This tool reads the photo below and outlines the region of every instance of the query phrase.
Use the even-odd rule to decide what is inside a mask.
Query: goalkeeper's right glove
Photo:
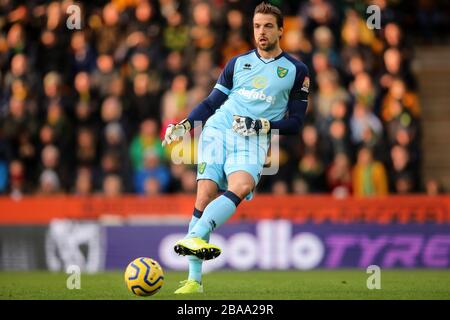
[[[234,131],[242,136],[249,136],[261,134],[261,133],[266,134],[270,131],[270,121],[264,118],[257,119],[253,119],[249,117],[245,116],[234,115],[233,118],[232,128]]]
[[[169,124],[166,130],[165,135],[164,142],[163,140],[162,145],[163,147],[170,144],[174,141],[177,141],[182,137],[188,132],[191,130],[191,126],[190,122],[186,119],[183,120],[177,124]]]

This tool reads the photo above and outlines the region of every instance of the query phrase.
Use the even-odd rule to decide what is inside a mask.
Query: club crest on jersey
[[[277,69],[277,74],[279,77],[280,78],[284,78],[287,74],[289,70],[285,68],[281,67],[278,66]]]

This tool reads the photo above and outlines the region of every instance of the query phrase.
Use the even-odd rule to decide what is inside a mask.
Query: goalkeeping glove
[[[259,134],[263,133],[264,134],[270,132],[270,121],[266,119],[262,118],[256,120],[249,117],[244,116],[234,115],[233,119],[232,129],[237,133],[243,136],[250,136]]]
[[[191,130],[191,126],[190,122],[186,119],[183,119],[182,121],[177,124],[169,124],[166,130],[165,135],[164,142],[163,140],[162,145],[163,147],[170,144],[174,141],[177,141],[182,137],[188,132]]]

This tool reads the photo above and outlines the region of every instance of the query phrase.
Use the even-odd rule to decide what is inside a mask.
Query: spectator
[[[160,188],[159,192],[167,192],[170,182],[170,172],[165,166],[160,164],[160,159],[158,154],[150,150],[145,152],[144,159],[143,168],[136,170],[134,177],[134,187],[137,193],[141,194],[145,193],[146,185],[146,180],[150,178],[158,179]]]
[[[76,160],[76,164],[79,165],[94,167],[93,166],[97,165],[99,157],[97,148],[97,144],[96,137],[94,133],[91,129],[87,128],[81,128],[77,134],[77,144],[75,154]]]
[[[357,142],[353,148],[357,150],[363,147],[366,147],[372,150],[374,158],[384,163],[388,163],[389,161],[387,153],[388,153],[389,147],[381,135],[377,133],[369,126],[364,129],[362,133],[362,139],[359,144]]]
[[[71,122],[67,116],[61,104],[54,102],[49,105],[47,109],[47,113],[46,120],[45,124],[52,128],[54,136],[57,146],[65,150],[72,142],[72,127]]]
[[[418,125],[414,117],[408,109],[403,106],[401,102],[394,100],[389,105],[389,120],[386,121],[386,132],[390,143],[394,145],[397,138],[397,134],[402,130],[407,130],[411,134],[413,139],[417,135],[418,131]]]
[[[120,176],[113,174],[109,174],[104,177],[102,184],[102,188],[103,194],[107,197],[116,197],[121,195],[122,193],[122,182]]]
[[[127,130],[129,129],[128,122],[123,113],[123,106],[121,102],[118,98],[114,96],[110,96],[104,100],[101,106],[101,118],[103,123],[103,127],[106,127],[110,123],[117,123],[121,126],[127,137],[129,136]]]
[[[164,69],[162,72],[162,86],[166,88],[170,86],[175,76],[179,74],[185,74],[188,72],[186,64],[183,57],[182,52],[178,51],[171,51],[167,56]]]
[[[147,196],[155,196],[161,194],[161,185],[159,179],[156,177],[149,177],[145,179],[144,183],[144,187],[143,194],[145,194]]]
[[[60,192],[60,180],[57,174],[54,170],[50,169],[45,169],[41,174],[39,179],[40,183],[39,189],[38,193],[45,196],[54,195]]]
[[[314,45],[316,52],[321,52],[326,55],[327,59],[334,68],[338,68],[340,64],[340,60],[339,55],[334,46],[334,37],[331,31],[328,27],[324,26],[320,26],[314,30],[313,39]]]
[[[347,126],[343,121],[338,120],[334,120],[330,125],[327,139],[326,143],[327,149],[326,147],[327,153],[323,160],[327,165],[333,159],[335,155],[339,153],[343,153],[349,155],[352,153],[349,134]]]
[[[131,95],[131,110],[134,117],[133,122],[137,122],[141,119],[150,118],[159,121],[160,117],[159,103],[159,99],[158,90],[152,89],[151,91],[151,84],[155,86],[155,82],[150,78],[148,74],[144,73],[139,73],[141,74],[136,75],[133,81],[133,89]]]
[[[287,195],[289,192],[289,188],[287,182],[283,180],[277,180],[272,184],[272,188],[271,193],[274,195],[279,195],[277,196],[283,195]]]
[[[433,196],[439,195],[444,193],[444,189],[442,185],[438,179],[430,178],[426,181],[425,186],[426,195]]]
[[[319,140],[319,135],[316,127],[312,125],[305,125],[301,133],[301,140],[303,149],[301,153],[302,154],[298,154],[299,159],[302,155],[312,153],[316,154],[323,159],[324,155],[324,151],[320,148],[324,145]]]
[[[348,57],[348,61],[345,62],[342,67],[343,68],[343,72],[344,82],[347,87],[351,84],[350,83],[354,81],[356,76],[361,73],[369,71],[368,70],[368,66],[366,66],[366,62],[361,54],[357,53],[353,53]]]
[[[25,169],[22,163],[18,160],[12,160],[9,165],[9,184],[10,188],[9,193],[14,198],[21,198],[24,193],[28,192],[27,187],[27,183],[25,177]]]
[[[339,79],[338,74],[334,69],[325,71],[317,75],[317,81],[319,88],[317,93],[314,98],[315,103],[316,107],[314,110],[316,110],[317,121],[320,126],[320,122],[325,121],[330,116],[331,108],[332,104],[336,101],[343,101],[347,102],[349,99],[349,95],[345,89],[339,85]]]
[[[336,9],[332,5],[330,1],[324,0],[310,0],[304,2],[300,8],[300,12],[303,20],[305,24],[305,31],[310,38],[311,38],[313,32],[317,27],[322,26],[327,26],[331,30],[337,30],[338,18],[336,14]]]
[[[56,144],[56,140],[53,128],[49,125],[48,124],[44,124],[41,128],[39,132],[39,151],[47,145]]]
[[[11,98],[9,102],[7,115],[4,119],[3,124],[3,133],[6,139],[10,141],[16,149],[19,144],[19,138],[22,132],[28,132],[32,135],[36,134],[38,129],[38,122],[36,118],[27,110],[25,101]],[[17,148],[14,154],[18,153]]]
[[[189,30],[188,25],[184,24],[183,17],[179,11],[173,11],[167,18],[167,25],[163,31],[163,35],[164,41],[163,43],[165,47],[171,51],[184,51],[188,47],[189,43]]]
[[[414,138],[414,132],[408,129],[402,128],[400,128],[395,134],[395,138],[394,143],[404,147],[407,149],[410,157],[410,161],[416,165],[417,166],[419,166],[421,157],[420,152],[419,146],[417,142]]]
[[[364,106],[370,111],[374,111],[376,95],[376,92],[372,82],[371,78],[368,73],[364,72],[360,72],[354,76],[356,77],[353,82],[350,86],[351,86],[352,99],[354,104],[360,104]]]
[[[386,171],[382,163],[373,159],[372,151],[369,149],[364,147],[358,151],[357,157],[357,161],[353,169],[352,176],[352,182],[354,195],[362,197],[380,196],[388,194],[388,184]]]
[[[241,35],[243,40],[246,41],[250,41],[248,40],[252,38],[251,37],[248,31],[250,31],[245,27],[245,23],[246,19],[243,12],[235,8],[231,8],[227,13],[226,16],[226,22],[227,34],[236,33],[240,34]],[[225,62],[229,60],[222,59],[222,65],[223,67]]]
[[[101,54],[114,54],[118,48],[117,44],[121,44],[124,40],[124,36],[119,22],[120,19],[119,12],[116,7],[113,3],[108,3],[103,7],[102,14],[102,20],[98,26],[95,30],[96,46],[97,51]]]
[[[36,147],[33,143],[38,130],[38,121],[26,108],[25,101],[11,98],[8,113],[3,124],[1,124],[3,128],[2,129],[4,136],[10,145],[9,149],[13,157],[22,161],[25,165],[29,166],[30,170],[28,173],[32,173],[36,163],[37,153],[38,152]],[[29,179],[32,177],[27,175],[26,178]]]
[[[49,169],[54,171],[58,171],[60,176],[62,170],[60,160],[60,152],[58,148],[56,146],[52,145],[47,145],[42,149],[41,156],[41,166],[42,170],[40,171],[44,171],[45,169]]]
[[[349,66],[350,59],[356,55],[361,57],[364,62],[365,70],[369,72],[373,71],[375,67],[375,57],[373,52],[371,46],[375,40],[373,30],[368,29],[364,20],[353,10],[348,10],[346,13],[346,17],[342,29],[342,39],[343,45],[341,51],[341,57],[344,66]]]
[[[411,163],[407,148],[397,145],[392,148],[390,153],[391,155],[391,161],[392,165],[389,173],[390,183],[390,191],[393,193],[409,193],[418,191],[418,180],[416,176],[417,168],[414,167],[413,163]]]
[[[215,67],[213,53],[210,51],[204,50],[199,52],[198,52],[191,67],[192,81],[194,86],[201,86],[208,89],[208,92],[211,91],[216,81],[219,76],[221,70]]]
[[[19,53],[14,55],[11,61],[10,70],[5,74],[3,84],[3,89],[5,98],[7,98],[11,95],[12,85],[15,80],[20,80],[27,89],[28,93],[33,94],[37,92],[37,87],[38,81],[37,76],[34,71],[30,69],[27,57],[24,53]],[[34,95],[33,98],[37,98]]]
[[[309,188],[307,183],[304,179],[300,178],[295,178],[292,185],[293,193],[299,195],[305,195],[309,192]]]
[[[119,73],[115,70],[115,64],[113,56],[110,54],[100,54],[96,60],[96,64],[97,68],[93,71],[92,76],[92,85],[96,90],[99,94],[102,99],[112,94],[110,90],[110,84],[115,78],[120,77]]]
[[[101,157],[100,162],[100,167],[94,179],[94,184],[96,188],[101,186],[101,184],[107,176],[112,175],[120,177],[121,192],[126,191],[124,187],[124,183],[125,173],[120,169],[122,169],[119,155],[113,151],[104,153]]]
[[[166,128],[169,123],[175,123],[180,120],[186,115],[187,103],[187,98],[188,78],[184,75],[178,75],[173,79],[170,90],[168,90],[164,93],[161,106],[162,110],[162,128]]]
[[[6,40],[8,51],[8,57],[11,58],[14,54],[19,53],[28,54],[30,50],[30,44],[27,40],[26,32],[24,26],[19,22],[15,22],[17,23],[13,23],[7,33]]]
[[[405,84],[401,79],[397,78],[393,78],[390,83],[390,87],[388,91],[383,100],[382,107],[382,117],[384,121],[390,121],[394,116],[392,109],[397,107],[397,103],[399,103],[406,109],[407,109],[412,116],[417,118],[420,117],[420,111],[419,100],[416,94],[412,92],[407,90]]]
[[[102,155],[109,154],[114,154],[117,158],[118,164],[117,173],[121,176],[123,184],[124,191],[129,192],[132,190],[131,168],[131,164],[129,160],[128,147],[125,135],[121,126],[117,123],[109,123],[104,130],[104,138],[101,144],[102,146]]]
[[[372,112],[365,106],[361,104],[357,104],[354,109],[353,115],[350,120],[350,126],[352,134],[352,139],[355,144],[362,143],[364,134],[367,130],[371,130],[377,136],[382,136],[383,127],[381,122],[376,115]]]
[[[313,69],[311,70],[313,74],[313,79],[316,80],[318,74],[320,74],[326,71],[331,70],[331,65],[329,60],[327,54],[323,52],[318,51],[313,54],[312,59],[312,65]],[[316,81],[313,82],[316,83]]]
[[[41,99],[40,108],[41,113],[45,116],[49,105],[54,104],[58,104],[65,108],[67,104],[67,97],[63,97],[62,88],[63,80],[60,74],[54,71],[51,71],[45,75],[44,80],[43,78],[44,90],[43,95]]]
[[[223,65],[232,58],[237,55],[239,55],[249,51],[251,48],[249,44],[241,33],[237,31],[229,32],[226,40],[222,48],[222,65]]]
[[[406,42],[403,32],[398,24],[394,22],[388,22],[383,30],[383,36],[382,40],[384,43],[384,51],[390,48],[395,48],[399,49],[404,60],[408,63],[412,58],[412,53],[409,47]]]
[[[41,76],[53,71],[62,74],[66,73],[68,70],[68,59],[66,51],[70,40],[65,37],[68,33],[53,29],[44,28],[40,31],[36,62],[36,66],[40,67],[35,69],[40,73]]]
[[[316,155],[312,153],[308,153],[301,159],[298,166],[299,170],[300,178],[306,182],[307,186],[308,192],[313,193],[320,193],[326,190],[325,184],[324,167],[321,161]]]
[[[80,167],[77,171],[77,175],[76,177],[74,194],[78,196],[86,196],[91,195],[93,191],[92,176],[91,170],[87,167]]]
[[[132,165],[133,169],[136,170],[143,168],[144,164],[144,157],[146,152],[151,151],[157,154],[161,162],[164,158],[164,151],[161,145],[161,141],[157,135],[158,126],[155,120],[150,119],[146,119],[141,123],[140,127],[140,131],[138,135],[134,137],[131,143],[129,152],[131,157]]]
[[[384,90],[388,90],[391,86],[395,78],[399,78],[403,80],[406,84],[408,88],[415,89],[416,86],[415,81],[406,64],[398,48],[393,47],[386,50],[383,55],[383,69],[379,78],[379,83],[380,87]]]
[[[212,49],[216,46],[217,42],[216,35],[214,31],[214,27],[212,23],[211,8],[209,4],[205,2],[198,2],[200,3],[194,4],[192,16],[193,16],[193,24],[190,30],[190,36],[192,45],[194,49],[199,50],[205,50]]]
[[[71,65],[72,69],[70,75],[73,76],[79,72],[84,71],[91,72],[95,69],[96,57],[94,52],[87,40],[84,32],[80,31],[72,33],[71,44],[70,42],[72,52],[71,59]]]
[[[100,124],[97,107],[84,102],[77,102],[75,106],[75,113],[73,121],[76,130],[80,130],[82,128],[88,128],[96,133],[99,129]]]
[[[86,72],[80,72],[76,74],[74,81],[74,86],[75,92],[72,105],[78,105],[80,104],[88,106],[91,109],[95,109],[98,103],[97,92],[93,88],[91,84],[91,78],[92,78],[90,74]]]
[[[162,22],[160,18],[159,13],[152,1],[148,0],[139,1],[134,11],[134,15],[135,19],[131,19],[128,30],[128,34],[132,34],[132,33],[137,31],[142,32],[145,37],[150,40],[152,44],[159,45],[161,38],[160,40]]]
[[[345,153],[338,153],[329,167],[326,172],[326,177],[328,189],[332,195],[339,198],[343,198],[347,197],[352,194],[352,186],[351,165],[350,160]]]

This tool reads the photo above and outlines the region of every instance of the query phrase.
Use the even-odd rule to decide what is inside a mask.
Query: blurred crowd
[[[74,1],[6,1],[0,3],[0,193],[16,196],[27,194],[49,195],[63,193],[86,195],[101,193],[110,196],[128,193],[155,195],[163,193],[194,193],[196,189],[196,165],[174,164],[169,158],[170,148],[161,148],[161,142],[166,126],[182,119],[209,94],[226,62],[232,57],[253,48],[251,17],[258,1],[211,0],[207,1],[145,0],[91,1],[80,4],[82,15],[81,30],[67,28],[67,9]],[[302,1],[279,1],[270,1],[280,6],[286,17],[286,31],[282,40],[284,50],[309,65],[312,83],[309,107],[303,131],[297,136],[279,136],[281,168],[276,176],[263,176],[257,191],[279,194],[331,193],[337,196],[357,195],[362,196],[424,192],[439,193],[437,181],[422,181],[421,173],[420,123],[423,106],[419,104],[417,84],[410,67],[413,56],[410,39],[404,30],[413,16],[424,39],[439,26],[439,11],[435,6],[425,13],[418,7],[406,16],[386,1],[367,1],[363,6],[347,1],[308,0]],[[381,9],[381,30],[367,29],[365,8],[369,4],[377,4]],[[418,1],[426,4],[434,1]]]

